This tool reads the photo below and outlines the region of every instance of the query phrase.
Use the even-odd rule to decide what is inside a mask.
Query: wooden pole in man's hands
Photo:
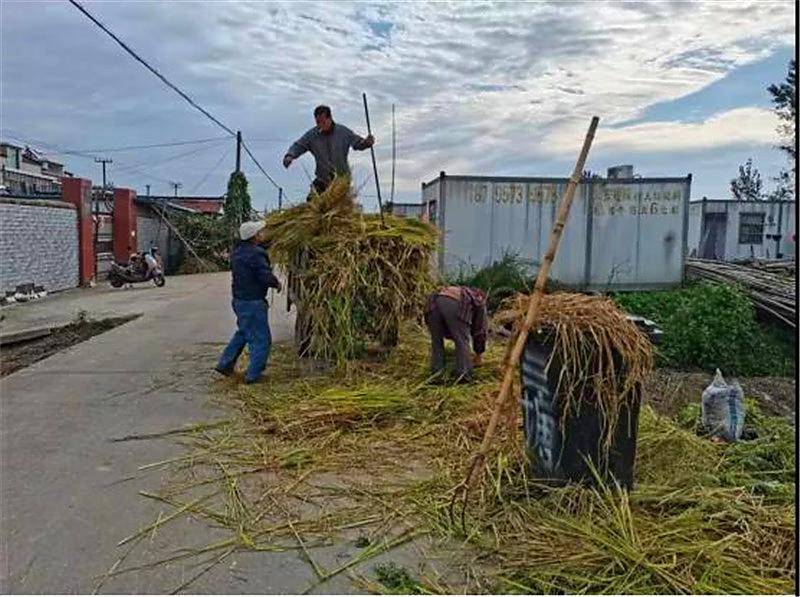
[[[577,186],[580,182],[585,162],[600,119],[595,115],[592,119],[576,164],[560,204],[556,220],[550,236],[550,240],[535,282],[535,286],[529,299],[526,315],[513,342],[513,348],[504,365],[504,375],[499,393],[496,398],[490,420],[478,451],[474,456],[464,481],[455,488],[450,508],[451,518],[459,490],[463,490],[463,501],[461,515],[462,528],[466,529],[465,516],[469,493],[476,472],[481,472],[503,408],[511,392],[515,372],[525,346],[531,328],[536,324],[549,273],[561,239],[562,233],[567,221]]]
[[[381,194],[374,150],[374,146],[370,147],[373,168],[376,186],[381,222],[382,227],[385,227],[383,211]],[[365,112],[368,131],[368,135],[372,135],[366,93],[362,93]]]

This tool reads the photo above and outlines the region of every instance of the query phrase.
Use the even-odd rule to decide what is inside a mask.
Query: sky
[[[361,93],[368,95],[382,197],[390,198],[392,162],[392,103],[395,107],[396,151],[395,202],[419,202],[420,184],[445,171],[450,174],[525,176],[569,176],[592,115],[602,119],[586,167],[601,174],[615,164],[631,164],[641,176],[693,176],[692,197],[726,198],[739,165],[752,157],[768,188],[787,159],[775,147],[779,140],[766,86],[783,80],[795,48],[795,4],[792,0],[676,1],[441,2],[437,3],[169,2],[82,2],[92,14],[226,126],[240,131],[260,164],[284,190],[284,204],[303,201],[315,166],[308,154],[285,170],[280,162],[290,143],[313,125],[313,107],[324,103],[332,107],[334,119],[362,135],[367,133]],[[234,165],[235,141],[151,74],[67,1],[0,0],[0,139],[27,144],[64,163],[76,175],[101,181],[100,166],[93,157],[110,157],[109,181],[144,193],[148,183],[153,194],[172,194],[171,180],[182,183],[182,194],[221,195]],[[378,206],[369,152],[352,152],[349,158],[366,210]],[[254,208],[276,208],[277,188],[244,156]],[[203,143],[120,151],[124,147],[196,140]]]

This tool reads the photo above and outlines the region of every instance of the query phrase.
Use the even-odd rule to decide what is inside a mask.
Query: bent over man
[[[444,372],[444,338],[453,339],[456,350],[456,373],[459,381],[470,381],[473,363],[470,353],[470,336],[475,355],[474,364],[480,363],[481,355],[485,352],[488,327],[488,318],[485,293],[481,290],[462,286],[447,286],[432,294],[428,298],[425,310],[425,320],[431,336],[431,374],[438,376]]]

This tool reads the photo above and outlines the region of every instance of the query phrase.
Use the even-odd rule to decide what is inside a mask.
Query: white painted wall
[[[796,240],[791,239],[796,232],[797,202],[783,202],[767,201],[743,202],[722,200],[716,201],[692,202],[689,211],[689,230],[687,239],[688,255],[699,254],[702,237],[704,213],[724,213],[726,218],[726,232],[724,254],[724,261],[742,260],[752,258],[768,260],[775,259],[778,253],[783,260],[796,257]],[[740,243],[740,227],[741,215],[749,213],[764,213],[763,236],[760,243]],[[777,244],[775,240],[768,237],[780,233],[781,237]]]

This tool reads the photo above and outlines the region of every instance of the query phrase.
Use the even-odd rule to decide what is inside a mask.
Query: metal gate
[[[114,259],[113,246],[113,189],[106,189],[105,194],[101,188],[92,188],[92,207],[93,229],[96,265],[96,281],[103,280]]]
[[[725,255],[725,250],[727,219],[727,213],[704,213],[701,231],[701,237],[699,249],[700,257],[704,259],[723,260]]]

